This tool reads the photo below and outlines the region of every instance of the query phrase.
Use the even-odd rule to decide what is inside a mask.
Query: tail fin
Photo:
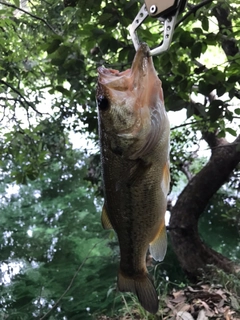
[[[142,276],[134,279],[135,278],[126,277],[119,269],[118,278],[118,287],[121,292],[131,292],[137,295],[139,301],[142,306],[149,312],[153,314],[157,313],[159,305],[158,296],[155,288],[152,281],[147,273]]]

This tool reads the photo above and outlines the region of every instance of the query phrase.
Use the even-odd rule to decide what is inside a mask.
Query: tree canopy
[[[74,150],[69,138],[69,133],[78,133],[75,143],[78,149],[87,149],[85,136],[92,140],[92,144],[97,146],[98,134],[95,95],[98,67],[102,65],[122,71],[130,67],[135,51],[127,29],[135,17],[143,2],[133,0],[105,1],[52,0],[42,1],[11,1],[0,1],[0,89],[1,213],[0,217],[2,234],[1,242],[2,268],[7,265],[10,278],[17,279],[11,286],[6,282],[2,289],[1,308],[12,319],[23,319],[40,318],[50,310],[68,287],[78,269],[74,283],[61,301],[52,311],[53,319],[77,319],[113,309],[113,299],[119,311],[122,297],[114,298],[118,251],[113,237],[102,232],[99,215],[102,193],[98,150],[94,153]],[[164,275],[170,277],[172,282],[185,281],[180,267],[191,280],[197,280],[212,265],[226,272],[236,274],[239,269],[239,222],[240,212],[239,189],[240,138],[239,134],[240,118],[240,20],[239,13],[240,1],[189,0],[176,26],[171,47],[168,51],[154,58],[154,64],[162,82],[166,109],[177,117],[180,111],[186,113],[186,121],[177,124],[171,131],[171,163],[172,193],[169,197],[169,210],[171,215],[169,229],[170,247],[165,262],[159,267],[154,266],[156,282],[161,285]],[[150,18],[138,31],[139,38],[153,48],[162,41],[162,24]],[[16,262],[22,271],[15,276],[11,268]],[[202,148],[208,148],[208,157],[202,157]],[[11,190],[16,184],[20,186],[16,196]],[[167,271],[167,265],[173,265],[179,271]]]
[[[59,150],[54,145],[63,146],[62,133],[66,128],[97,135],[97,122],[95,98],[97,67],[101,65],[122,70],[130,66],[135,53],[127,29],[138,11],[141,3],[137,1],[121,1],[110,3],[103,1],[68,2],[44,1],[40,3],[25,1],[25,8],[20,8],[20,2],[1,2],[1,35],[0,39],[1,53],[1,98],[2,112],[1,131],[4,136],[2,140],[2,157],[11,157],[21,164],[25,161],[29,165],[22,166],[20,176],[13,172],[13,176],[18,182],[32,175],[37,176],[44,167],[47,154],[55,155]],[[236,128],[231,124],[239,118],[240,111],[238,106],[239,92],[239,53],[238,2],[224,1],[197,1],[189,3],[177,25],[170,50],[154,59],[156,69],[163,83],[166,108],[170,111],[185,110],[190,123],[189,128],[194,132],[217,132],[217,138],[225,137],[226,133],[237,136]],[[145,27],[139,28],[139,37],[153,48],[161,41],[161,28],[157,22],[151,20]],[[207,55],[209,62],[212,54],[218,53],[225,55],[221,62],[213,61],[208,63],[202,58]],[[19,145],[24,145],[24,150],[18,151]]]

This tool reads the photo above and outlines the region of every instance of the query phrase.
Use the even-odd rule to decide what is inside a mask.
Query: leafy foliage
[[[14,159],[19,157],[19,162],[28,155],[34,154],[35,157],[29,156],[29,165],[18,174],[13,174],[13,178],[19,182],[25,182],[28,175],[33,178],[39,175],[44,169],[43,158],[51,151],[38,144],[44,124],[42,118],[47,118],[50,125],[52,138],[60,141],[61,130],[68,129],[97,133],[97,121],[95,103],[95,92],[97,67],[103,64],[112,68],[124,69],[131,64],[135,52],[129,38],[127,29],[139,9],[140,2],[122,0],[109,4],[102,0],[68,3],[52,0],[47,2],[28,2],[24,9],[19,9],[15,2],[0,3],[2,13],[0,43],[2,54],[0,58],[0,102],[3,108],[1,133],[5,133],[7,123],[9,132],[2,140],[2,158],[6,158],[12,151]],[[203,129],[218,130],[220,136],[225,136],[226,132],[236,136],[236,131],[229,125],[238,115],[238,109],[231,108],[239,96],[239,51],[235,50],[239,43],[240,35],[237,11],[238,2],[209,2],[201,7],[200,1],[189,3],[187,13],[181,18],[175,31],[172,45],[169,51],[154,59],[156,68],[163,83],[166,107],[173,111],[185,109],[188,118],[197,122],[192,129],[195,132]],[[146,28],[139,28],[139,37],[153,48],[159,41],[159,24],[154,21],[149,21]],[[229,42],[229,54],[222,63],[207,63],[204,57],[211,54],[212,48],[221,53],[227,38]],[[220,21],[227,26],[217,25],[217,7],[229,14],[227,21]],[[194,101],[196,93],[205,96],[203,102]],[[18,151],[19,145],[25,145],[20,156]],[[41,126],[35,128],[36,122]]]
[[[93,141],[97,140],[97,118],[95,102],[95,90],[97,79],[97,68],[101,65],[123,71],[131,65],[135,52],[127,31],[141,5],[140,1],[133,0],[105,1],[100,0],[28,1],[9,0],[9,2],[0,1],[1,18],[0,23],[0,119],[1,213],[0,218],[2,235],[1,242],[1,262],[2,281],[6,283],[1,288],[1,317],[16,319],[43,318],[51,309],[50,319],[72,319],[87,318],[99,313],[115,313],[122,307],[122,300],[129,302],[133,298],[123,297],[116,293],[115,282],[118,254],[115,237],[108,239],[108,234],[102,231],[99,216],[101,200],[95,194],[102,195],[99,162],[99,154],[92,155],[90,159],[78,151],[73,151],[67,132],[86,133]],[[172,185],[177,188],[182,184],[186,185],[196,173],[200,172],[206,162],[205,158],[197,159],[201,146],[200,137],[206,133],[214,133],[218,139],[231,135],[234,139],[238,135],[240,110],[240,78],[239,74],[240,54],[239,1],[198,1],[188,1],[187,8],[179,19],[170,50],[154,58],[155,67],[162,81],[167,111],[185,111],[188,124],[180,123],[172,130],[171,155]],[[238,250],[239,202],[239,177],[230,179],[231,186],[215,195],[205,211],[199,227],[202,237],[213,248],[235,260],[239,258]],[[166,260],[151,267],[161,294],[164,286],[171,287],[186,280],[179,268],[177,259],[170,246]],[[161,41],[161,27],[158,22],[149,19],[139,30],[139,37],[153,48]],[[79,148],[87,146],[82,138],[78,143]],[[15,183],[19,184],[18,191],[14,194]]]
[[[6,284],[2,288],[1,303],[9,319],[29,319],[42,317],[57,301],[67,288],[70,288],[62,298],[55,311],[50,313],[56,319],[61,319],[66,315],[72,319],[77,316],[87,318],[94,312],[110,308],[113,303],[114,291],[107,297],[108,290],[114,285],[117,267],[115,260],[110,258],[111,252],[107,244],[108,240],[102,229],[99,216],[100,203],[94,201],[94,191],[90,189],[84,178],[86,168],[82,164],[84,157],[80,152],[67,151],[63,168],[58,162],[53,162],[51,168],[42,178],[38,179],[27,186],[21,186],[16,194],[7,194],[7,186],[2,194],[1,215],[1,247],[2,267],[8,268],[9,276],[5,272],[1,281]],[[8,284],[10,276],[14,280],[11,285]],[[73,284],[71,281],[75,274],[75,278]],[[13,275],[19,269],[20,273]]]
[[[240,213],[240,203],[238,193],[238,189],[228,187],[221,190],[214,195],[200,220],[199,227],[204,240],[214,249],[226,256],[232,260],[239,261],[240,257],[239,252],[239,237],[240,227],[239,223]]]

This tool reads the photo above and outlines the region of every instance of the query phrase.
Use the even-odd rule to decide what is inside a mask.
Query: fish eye
[[[97,98],[97,102],[99,109],[103,111],[107,110],[110,107],[110,103],[108,99],[104,96],[101,96]]]

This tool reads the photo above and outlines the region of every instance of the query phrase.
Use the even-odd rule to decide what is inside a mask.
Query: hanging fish
[[[161,82],[157,76],[147,44],[141,44],[135,56],[131,69],[122,72],[102,67],[98,68],[99,75],[98,79],[97,96],[102,169],[105,202],[102,213],[102,224],[105,229],[113,228],[117,234],[120,248],[120,265],[118,273],[118,289],[123,292],[132,292],[136,294],[142,306],[148,311],[154,314],[158,311],[158,296],[146,267],[146,254],[148,249],[155,260],[162,261],[165,255],[167,246],[167,240],[165,224],[165,215],[170,178],[169,171],[169,141],[170,131],[168,118],[165,110]]]

